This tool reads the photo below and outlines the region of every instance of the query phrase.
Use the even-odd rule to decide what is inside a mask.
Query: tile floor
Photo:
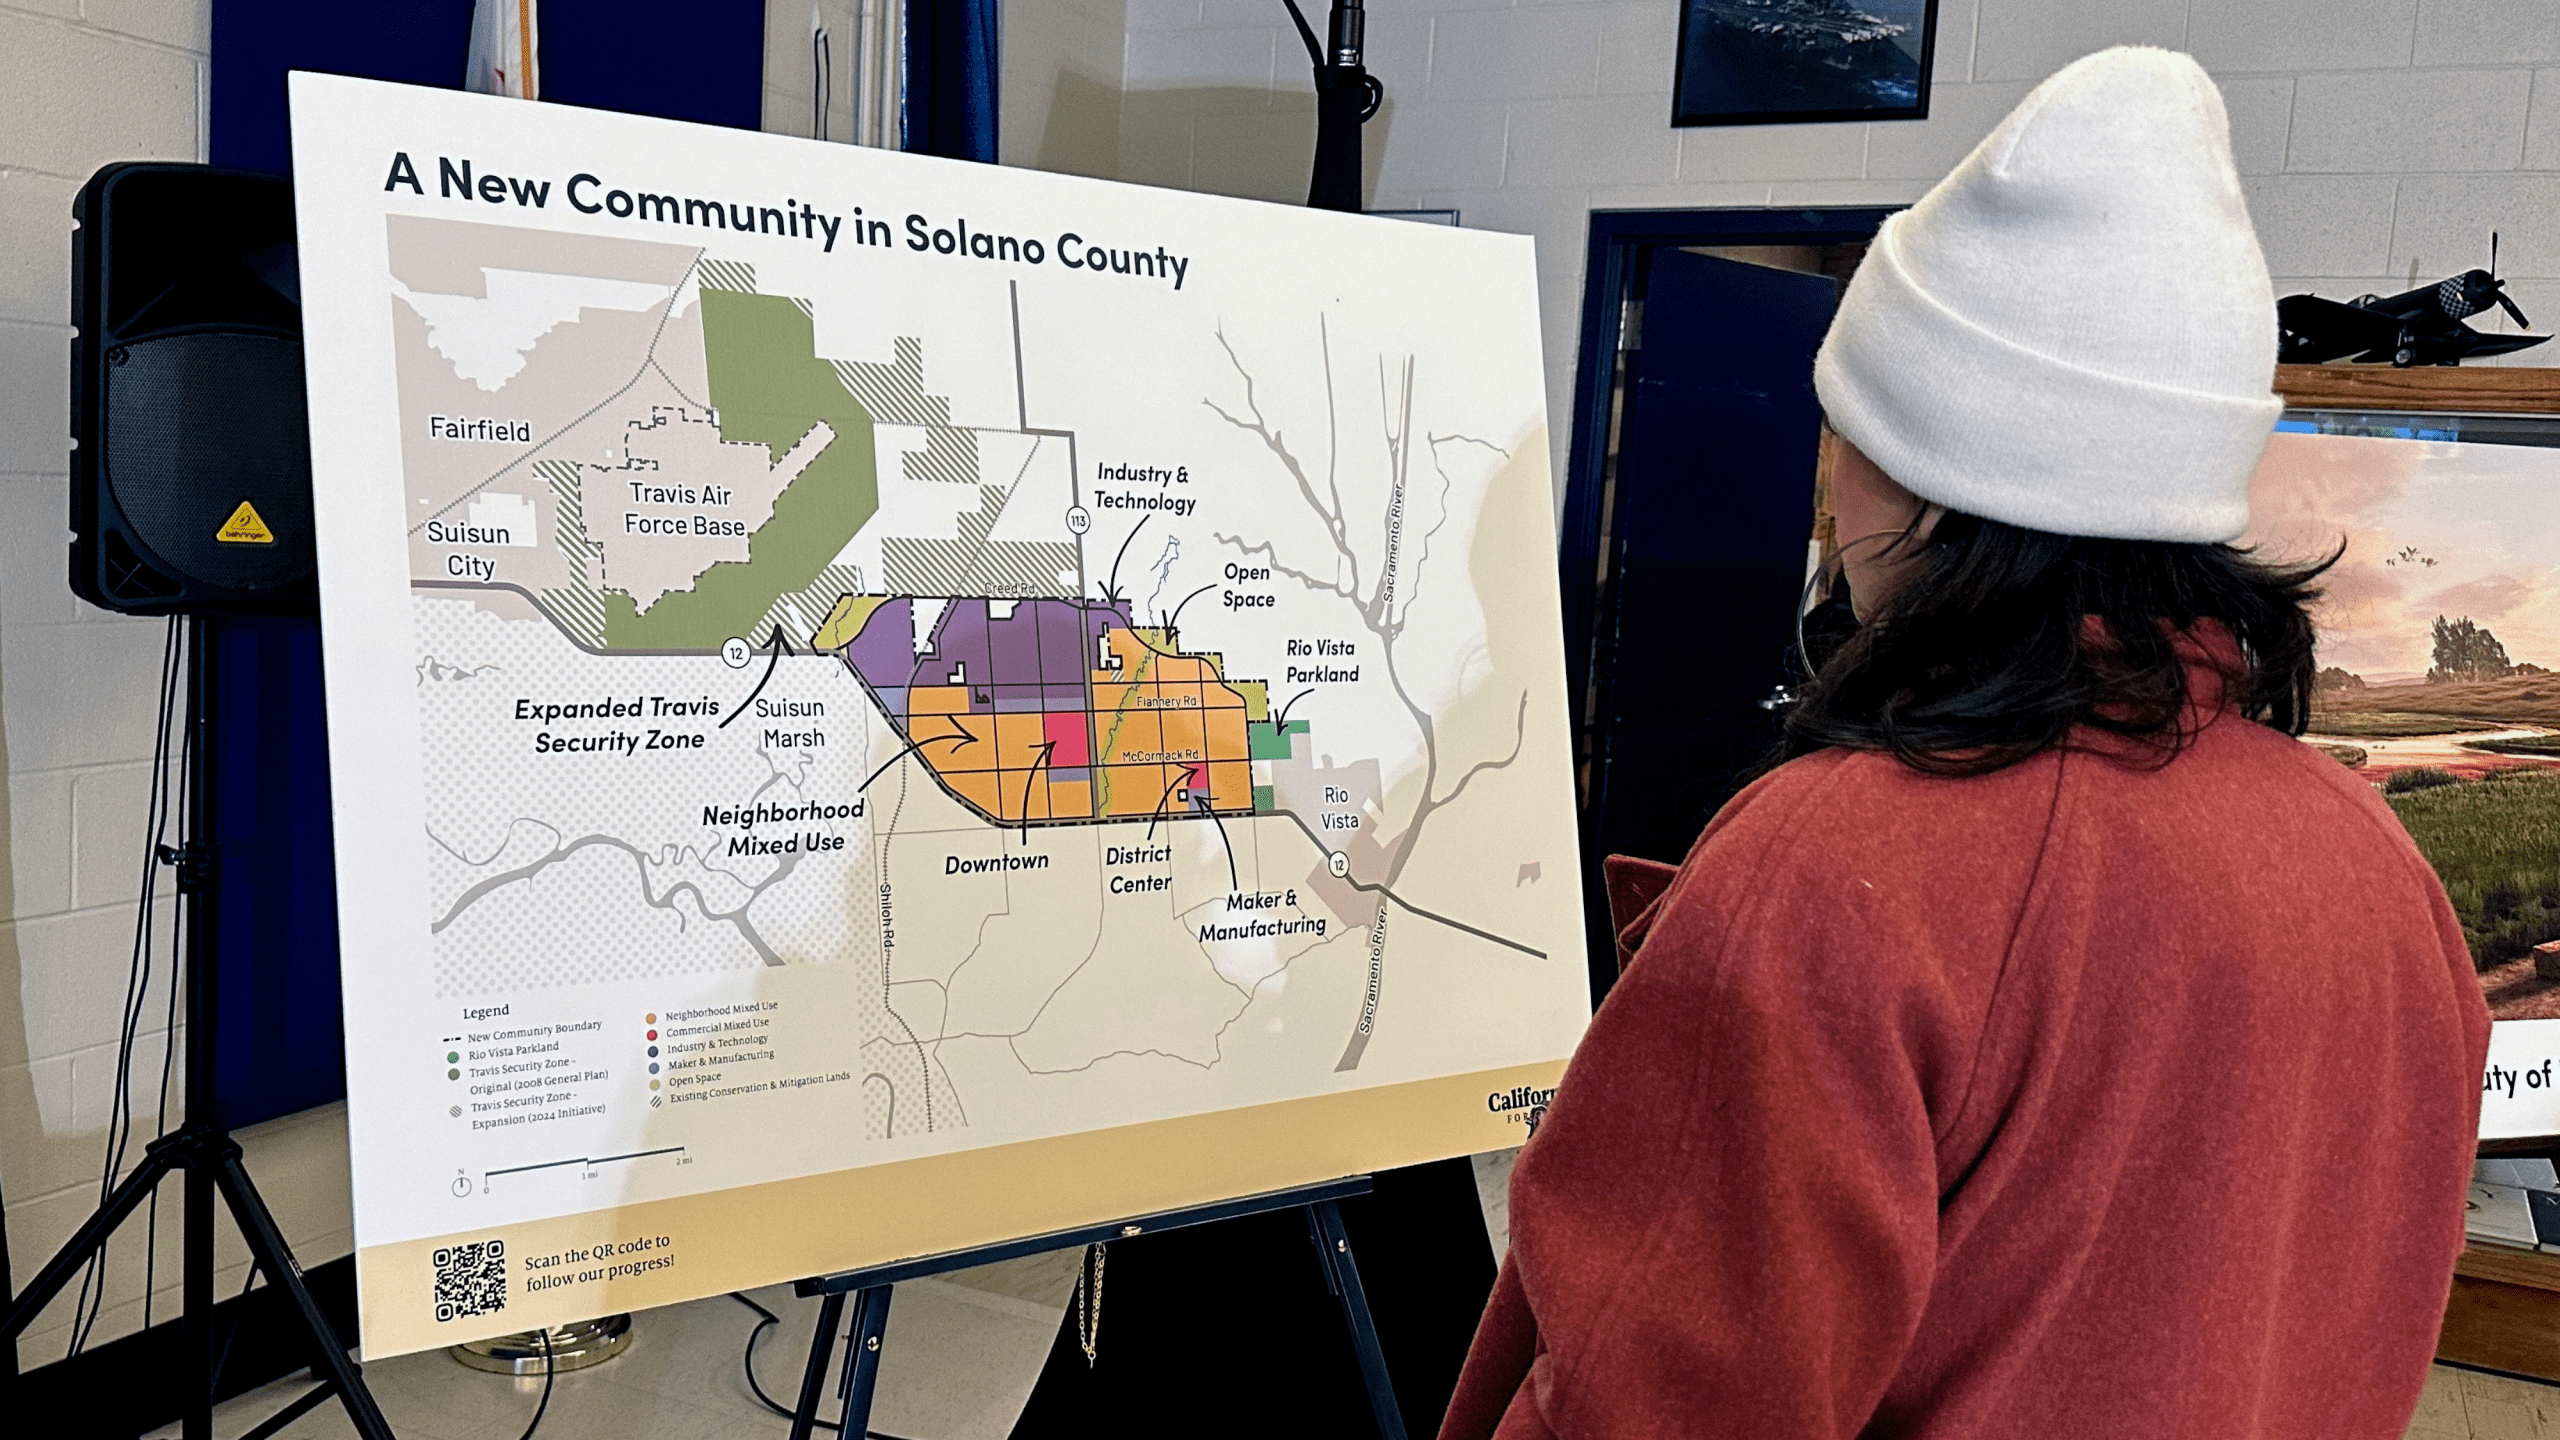
[[[903,1440],[1006,1440],[1057,1333],[1079,1252],[1070,1251],[898,1286],[893,1303],[872,1427]],[[638,1314],[631,1348],[601,1366],[557,1376],[538,1440],[701,1440],[786,1435],[790,1424],[760,1407],[744,1385],[740,1353],[757,1316],[725,1295]],[[368,1362],[364,1375],[400,1440],[517,1440],[534,1414],[542,1383],[468,1370],[440,1350]],[[757,1373],[766,1393],[789,1403],[796,1393],[818,1302],[797,1300],[786,1285],[749,1293],[784,1320],[757,1343]],[[238,1398],[217,1409],[216,1437],[232,1440],[309,1388],[298,1376]],[[330,1402],[283,1431],[286,1440],[353,1440],[342,1408]],[[175,1425],[153,1432],[150,1440],[177,1436]]]
[[[1006,1440],[1063,1320],[1081,1251],[1068,1250],[903,1284],[896,1291],[872,1424],[878,1433],[906,1440]],[[739,1361],[754,1315],[725,1295],[636,1315],[631,1348],[603,1365],[557,1377],[538,1440],[677,1440],[786,1435],[789,1423],[760,1407],[745,1387]],[[542,1384],[466,1369],[439,1350],[366,1363],[364,1374],[400,1440],[518,1440],[535,1410]],[[749,1293],[784,1320],[757,1343],[757,1371],[766,1393],[790,1404],[796,1390],[817,1305],[780,1286]],[[233,1440],[310,1388],[299,1376],[239,1397],[217,1410],[217,1440]],[[1507,1247],[1506,1189],[1513,1151],[1474,1157],[1490,1238],[1498,1254]],[[283,1433],[287,1440],[353,1440],[342,1409],[332,1402],[301,1418]],[[146,1440],[175,1440],[175,1425],[154,1432]]]
[[[1061,1277],[1043,1272],[1010,1276],[1016,1296],[948,1282],[916,1281],[898,1291],[873,1427],[904,1440],[1004,1440],[1036,1374],[1062,1310],[1050,1297]],[[785,1435],[789,1424],[758,1407],[745,1386],[738,1361],[753,1314],[724,1295],[639,1315],[633,1347],[606,1365],[557,1377],[539,1440],[684,1440]],[[533,1414],[541,1384],[468,1370],[436,1351],[369,1363],[365,1373],[401,1440],[517,1440]],[[2432,1370],[2407,1440],[2560,1440],[2560,1388],[2438,1366]],[[785,1320],[758,1343],[758,1373],[766,1392],[788,1400],[796,1384],[815,1307],[781,1286],[751,1293]],[[217,1411],[217,1437],[232,1440],[307,1388],[296,1378],[241,1397]],[[288,1440],[351,1440],[353,1433],[337,1406],[328,1404],[287,1429]],[[150,1440],[176,1436],[175,1426],[154,1433]]]
[[[2560,1440],[2560,1388],[2440,1366],[2434,1367],[2408,1434],[2410,1440]]]

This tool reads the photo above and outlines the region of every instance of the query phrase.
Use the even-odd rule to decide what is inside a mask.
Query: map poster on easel
[[[1540,341],[1529,241],[532,103],[297,73],[291,91],[342,932],[358,1270],[370,1357],[1232,1198],[1520,1142],[1588,1019]]]

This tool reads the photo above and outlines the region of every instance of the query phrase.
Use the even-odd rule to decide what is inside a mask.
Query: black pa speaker
[[[101,168],[85,185],[74,205],[72,401],[71,589],[96,605],[133,614],[217,612],[309,613],[315,604],[310,475],[292,194],[289,182],[276,176],[187,164],[129,163]]]

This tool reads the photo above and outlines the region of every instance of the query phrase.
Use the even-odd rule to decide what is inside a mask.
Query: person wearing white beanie
[[[2248,525],[2248,484],[2282,405],[2271,392],[2278,331],[2270,281],[2234,169],[2220,92],[2192,58],[2164,50],[2124,47],[2089,56],[2044,82],[1918,205],[1885,220],[1849,288],[1815,364],[1815,386],[1831,425],[1909,491],[1948,508],[2054,534],[2219,543],[2237,539]]]
[[[1818,662],[1787,715],[1785,756],[1716,815],[1681,866],[1611,858],[1621,971],[1512,1173],[1510,1248],[1440,1432],[1445,1440],[1751,1435],[1756,1440],[2154,1440],[2399,1440],[2419,1400],[2458,1252],[2489,1025],[2477,975],[2440,884],[2371,785],[2298,738],[2309,714],[2316,566],[2276,566],[2240,550],[2251,475],[2274,422],[2275,317],[2213,84],[2187,56],[2124,48],[2085,58],[2040,85],[1939,187],[1883,228],[1845,296],[1813,379],[1839,439],[1831,486],[1856,629]]]

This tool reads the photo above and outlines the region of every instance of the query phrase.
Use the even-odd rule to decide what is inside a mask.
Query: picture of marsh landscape
[[[2277,434],[2254,487],[2251,543],[2273,558],[2303,559],[2346,545],[2318,611],[2320,677],[2307,741],[2370,780],[2443,879],[2497,1019],[2560,1018],[2560,502],[2560,448],[2299,432]]]

